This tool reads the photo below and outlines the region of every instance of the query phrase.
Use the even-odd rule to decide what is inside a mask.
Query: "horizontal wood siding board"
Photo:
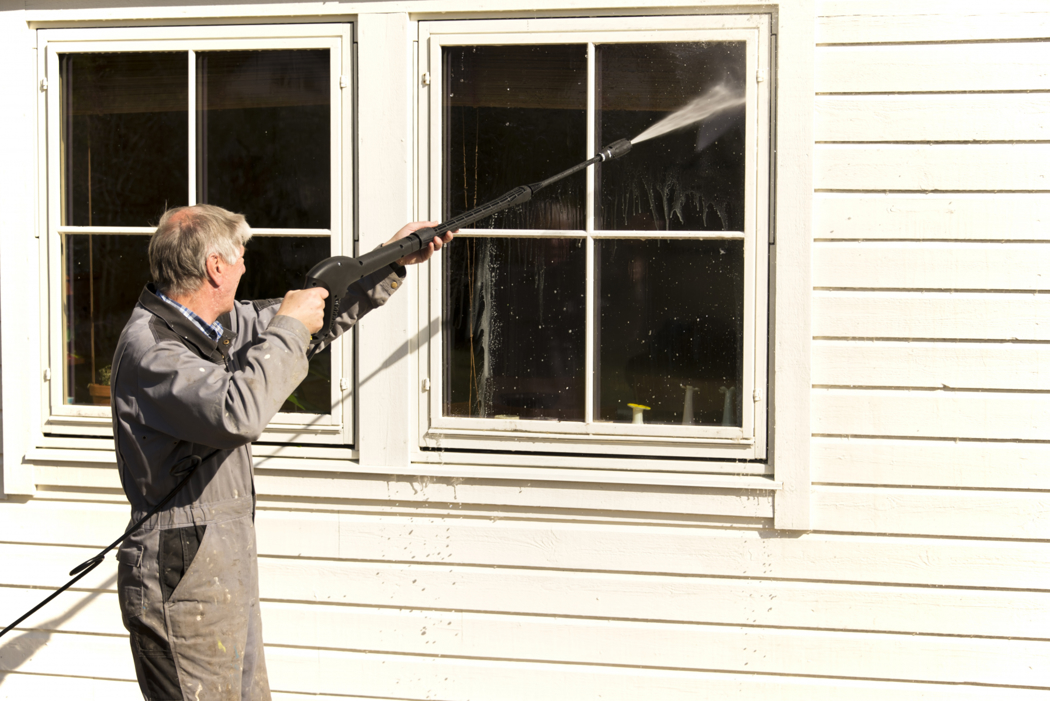
[[[812,298],[812,331],[815,338],[849,339],[943,339],[947,340],[1050,341],[1050,296],[1034,294],[865,292],[817,291]]]
[[[1050,43],[1039,42],[997,42],[991,43],[817,47],[815,58],[815,93],[820,94],[853,93],[917,93],[995,91],[1026,91],[1050,89]]]
[[[906,440],[818,437],[812,440],[813,482],[878,486],[910,486],[1018,490],[1050,490],[1050,444],[1021,444],[944,440]]]
[[[1050,540],[1050,492],[1015,493],[993,491],[819,486],[814,486],[812,496],[815,508],[814,529],[827,531],[933,536]]]
[[[747,699],[774,697],[787,701],[846,698],[871,701],[891,695],[943,700],[988,698],[989,691],[1003,701],[1026,701],[1040,697],[1034,689],[992,689],[964,684],[919,684],[865,680],[815,679],[735,673],[720,673],[513,661],[442,658],[424,656],[300,649],[269,645],[265,651],[271,686],[276,692],[327,694],[390,698],[391,691],[403,699],[444,698],[498,699],[502,701],[533,701],[538,698],[599,698],[623,701],[657,697],[671,701],[702,698]],[[117,637],[94,637],[89,645],[80,635],[26,633],[18,646],[36,648],[36,652],[19,666],[20,675],[60,675],[89,678],[109,673],[119,679],[131,678],[127,640]],[[11,645],[0,652],[0,669],[14,652]],[[756,647],[751,654],[758,660],[764,650]]]
[[[387,688],[414,698],[487,699],[494,701],[534,701],[541,698],[562,699],[599,698],[610,701],[636,701],[653,697],[666,701],[694,701],[701,698],[734,701],[775,698],[779,701],[884,700],[888,695],[950,701],[987,698],[990,689],[970,686],[817,679],[765,675],[654,670],[495,661],[491,662],[387,656],[362,653],[336,653],[278,649],[266,654],[274,686],[279,688],[282,679],[309,680],[313,691],[346,692],[349,679],[355,680],[353,693],[380,694]],[[1006,688],[993,690],[1002,701],[1028,701],[1045,692]]]
[[[119,474],[115,465],[64,464],[46,463],[34,465],[34,479],[37,487],[56,487],[60,488],[122,490]]]
[[[772,490],[766,493],[750,492],[748,500],[740,499],[740,490],[598,483],[548,482],[530,482],[529,490],[522,490],[518,481],[502,480],[462,480],[457,478],[397,476],[265,469],[257,467],[256,486],[259,494],[306,498],[344,499],[348,502],[375,501],[405,503],[447,504],[452,507],[481,504],[490,507],[549,509],[598,510],[603,512],[684,514],[756,519],[773,517]],[[116,468],[98,468],[76,465],[42,465],[35,468],[37,486],[120,489]]]
[[[1018,589],[1050,589],[1050,544],[995,542],[825,534],[687,527],[622,525],[517,520],[493,513],[489,518],[433,518],[409,515],[383,516],[364,514],[260,510],[257,519],[259,550],[265,555],[373,562],[424,563],[561,570],[671,574],[822,581]],[[16,511],[0,508],[0,532],[8,542],[36,543],[45,546],[58,542],[89,544],[101,549],[127,524],[123,509],[113,507],[109,515],[81,504],[33,504]],[[53,569],[44,575],[13,573],[2,578],[13,584],[53,587],[65,582],[68,570],[95,553],[86,548],[75,548],[73,557],[49,547],[6,545],[55,554]],[[88,577],[106,578],[101,567]],[[21,577],[40,577],[29,582]]]
[[[751,492],[748,499],[742,499],[740,490],[653,486],[571,483],[528,483],[528,489],[523,489],[520,482],[504,481],[467,483],[456,479],[399,477],[388,479],[364,478],[319,474],[270,474],[261,471],[257,476],[257,487],[261,493],[287,496],[341,498],[358,500],[371,499],[382,501],[460,504],[478,504],[494,507],[584,509],[608,512],[632,512],[766,518],[772,518],[772,492]]]
[[[259,551],[266,555],[364,561],[430,562],[434,564],[583,571],[654,573],[826,581],[849,581],[974,588],[1050,589],[1050,545],[1000,541],[823,534],[791,535],[778,532],[685,527],[616,525],[521,521],[493,514],[487,518],[432,518],[416,515],[381,516],[364,514],[259,510],[257,522]],[[17,515],[0,508],[0,531],[7,540],[33,541],[41,545],[79,541],[102,547],[127,523],[122,509],[113,509],[111,516],[66,504],[63,516],[34,504],[19,509]],[[56,587],[67,580],[66,573],[93,553],[84,548],[71,548],[72,555],[47,547],[11,545],[55,555],[54,572],[4,574],[3,579],[18,585]]]
[[[817,3],[816,42],[820,44],[840,44],[902,42],[934,42],[1025,39],[1043,39],[1050,35],[1050,12],[1043,0],[1002,0],[993,5],[977,0],[956,0],[948,4],[929,0],[831,0]]]
[[[137,682],[132,679],[118,680],[102,679],[86,677],[74,677],[17,673],[6,673],[0,670],[0,699],[14,701],[33,699],[40,701],[55,699],[77,699],[77,701],[133,701],[142,697]]]
[[[921,291],[970,290],[1009,291],[1050,291],[1050,243],[993,243],[821,242],[813,246],[813,285],[819,288],[911,290]]]
[[[613,665],[856,678],[895,679],[1050,687],[1050,642],[976,639],[935,636],[867,634],[555,618],[450,612],[395,612],[370,609],[265,605],[264,616],[269,642],[299,646],[520,661]]]
[[[941,144],[937,145],[897,144],[863,145],[819,144],[814,147],[814,189],[821,191],[964,192],[996,192],[1001,191],[1050,192],[1050,144],[1018,144]]]
[[[858,390],[816,389],[812,394],[813,432],[820,435],[967,439],[1013,441],[1046,441],[1050,417],[1050,394],[1023,394],[898,390]]]
[[[785,674],[831,677],[854,677],[1035,686],[1046,680],[1042,669],[1050,663],[1050,642],[922,635],[774,629],[754,627],[592,619],[452,611],[420,610],[263,602],[262,609],[267,645],[383,653],[520,661]],[[113,635],[124,636],[117,616],[113,615],[116,595],[107,595]],[[25,655],[29,650],[17,642],[11,646]]]
[[[814,136],[815,142],[944,142],[995,141],[1044,141],[1050,139],[1050,93],[965,93],[933,95],[820,95],[814,101],[815,115]]]
[[[1050,391],[1050,344],[881,341],[849,341],[817,340],[812,345],[813,367],[812,381],[814,385],[836,387],[867,387],[982,390]]]
[[[798,582],[716,577],[570,572],[403,563],[367,563],[263,557],[260,562],[260,588],[263,601],[309,607],[316,604],[442,612],[447,611],[697,624],[1001,638],[1050,639],[1050,592],[971,590],[951,588]],[[124,635],[117,607],[114,581],[107,581],[105,589],[69,591],[21,625],[22,629],[116,635]],[[44,598],[46,589],[5,586],[0,601],[0,619],[7,625]],[[0,546],[11,566],[26,570],[42,568],[31,552],[15,553]],[[35,579],[42,584],[47,577],[39,574]]]
[[[897,194],[866,193],[862,194],[818,193],[814,199],[814,238],[819,239],[850,240],[904,240],[927,241],[949,240],[1020,241],[1050,241],[1050,195],[1005,193]]]

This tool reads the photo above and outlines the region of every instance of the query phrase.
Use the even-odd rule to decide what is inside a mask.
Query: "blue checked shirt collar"
[[[207,324],[204,320],[188,308],[173,300],[165,295],[161,291],[157,290],[156,295],[161,299],[171,305],[195,325],[212,340],[218,342],[221,338],[225,329],[218,320],[211,324]]]

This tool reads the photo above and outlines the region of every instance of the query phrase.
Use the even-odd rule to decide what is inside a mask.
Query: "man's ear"
[[[218,254],[214,253],[209,255],[206,261],[206,280],[214,287],[220,287],[223,283],[228,266],[225,260]]]

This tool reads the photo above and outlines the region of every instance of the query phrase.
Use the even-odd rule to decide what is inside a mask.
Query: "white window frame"
[[[442,323],[431,320],[421,355],[423,377],[430,378],[432,388],[420,412],[420,444],[425,448],[575,453],[591,455],[671,457],[664,469],[675,471],[696,471],[695,458],[705,458],[704,472],[740,473],[742,460],[760,461],[766,458],[767,313],[769,140],[770,110],[768,71],[770,59],[770,15],[736,15],[426,22],[420,24],[420,63],[431,79],[420,94],[421,161],[420,206],[425,218],[441,219],[442,119],[442,50],[449,46],[571,44],[588,46],[588,85],[587,154],[596,153],[603,144],[594,143],[594,48],[596,44],[657,42],[746,41],[745,231],[739,232],[594,231],[594,169],[587,169],[586,231],[464,230],[460,236],[583,238],[586,242],[588,267],[593,273],[594,241],[616,239],[742,240],[745,246],[742,427],[641,425],[596,421],[593,415],[594,349],[594,276],[588,273],[586,312],[587,335],[585,380],[588,414],[582,422],[555,422],[488,418],[480,419],[442,416]],[[442,299],[442,257],[430,264],[428,280],[421,275],[421,287],[429,288],[431,301]],[[623,469],[650,469],[637,460],[623,461]],[[427,461],[428,450],[419,453]]]
[[[47,196],[42,198],[40,217],[46,224],[46,270],[42,270],[46,310],[41,327],[48,330],[48,342],[42,346],[41,364],[50,371],[41,401],[41,425],[44,433],[81,436],[113,436],[109,407],[64,404],[63,392],[64,354],[62,295],[58,287],[62,277],[62,236],[69,234],[105,234],[148,235],[154,230],[148,227],[62,226],[61,101],[59,55],[65,53],[179,51],[187,54],[189,194],[190,204],[196,203],[196,158],[195,69],[196,51],[283,49],[329,49],[330,65],[331,129],[331,225],[329,229],[307,230],[253,228],[253,236],[305,236],[329,238],[331,242],[330,255],[344,255],[353,250],[353,141],[349,127],[352,104],[353,48],[349,23],[332,24],[289,24],[39,30],[38,72],[53,89],[47,89],[40,123],[45,159],[41,164]],[[354,441],[352,335],[334,341],[331,353],[331,414],[278,413],[259,440],[263,442],[348,445]],[[253,261],[248,243],[248,266],[265,265],[263,260]]]

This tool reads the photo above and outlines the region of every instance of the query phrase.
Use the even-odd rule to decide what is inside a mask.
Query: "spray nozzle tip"
[[[599,152],[604,162],[612,159],[618,158],[628,153],[632,147],[632,142],[625,139],[621,139],[612,143],[605,147]]]

